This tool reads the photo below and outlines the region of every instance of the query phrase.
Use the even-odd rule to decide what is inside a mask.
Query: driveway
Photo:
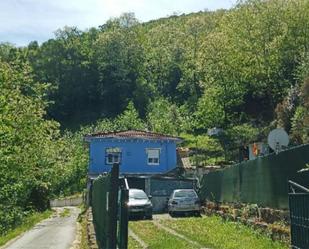
[[[68,249],[71,247],[76,236],[76,220],[80,211],[80,209],[76,207],[65,207],[61,208],[56,208],[56,213],[52,217],[41,222],[36,225],[36,226],[8,245],[5,249]]]
[[[161,220],[164,219],[162,220],[168,219],[172,219],[174,218],[169,215],[170,214],[165,213],[161,213],[163,214],[153,214],[153,220]]]

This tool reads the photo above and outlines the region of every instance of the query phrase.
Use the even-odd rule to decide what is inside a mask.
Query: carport
[[[152,196],[153,212],[156,213],[161,213],[166,211],[167,203],[167,199],[175,189],[188,189],[192,188],[196,190],[198,183],[198,179],[194,178],[183,178],[171,176],[157,175],[148,176],[146,175],[126,175],[122,177],[127,178],[127,182],[130,188],[143,189],[147,195]]]

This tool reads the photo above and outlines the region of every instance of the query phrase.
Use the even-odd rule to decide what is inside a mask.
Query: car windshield
[[[132,199],[148,199],[148,198],[144,191],[140,190],[129,190],[129,198]]]
[[[174,197],[177,198],[195,198],[197,197],[196,193],[192,190],[193,191],[182,190],[184,191],[179,191],[175,192]]]

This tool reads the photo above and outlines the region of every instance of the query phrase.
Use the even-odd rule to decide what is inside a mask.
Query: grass
[[[70,209],[66,208],[64,208],[63,212],[60,213],[60,217],[64,218],[65,217],[69,217],[70,215]]]
[[[82,197],[83,195],[83,193],[79,192],[76,193],[68,195],[58,196],[60,197],[56,197],[53,199],[62,200],[67,199],[71,199],[79,197]]]
[[[129,235],[128,242],[128,248],[131,249],[140,249],[141,247],[139,243],[134,239],[130,236]]]
[[[80,223],[81,227],[81,242],[79,248],[82,249],[88,249],[90,248],[88,242],[87,222],[87,218],[86,213],[87,209],[83,204],[81,207],[81,213],[79,214],[78,221]]]
[[[181,239],[163,230],[158,228],[150,221],[139,221],[137,222],[130,222],[129,226],[136,235],[147,244],[149,249],[154,249],[158,248],[163,249],[195,249],[196,247]],[[131,240],[129,242],[129,249],[140,248],[140,246],[136,247],[137,246],[135,242]]]
[[[221,217],[215,216],[210,217],[196,218],[188,218],[168,220],[162,220],[161,223],[183,235],[207,247],[215,249],[246,249],[250,248],[259,249],[288,249],[288,246],[282,243],[273,241],[269,238],[258,231],[256,231],[240,223],[228,221],[223,221]]]
[[[4,245],[5,244],[12,239],[27,231],[33,227],[39,222],[49,217],[50,217],[53,212],[50,210],[48,210],[42,213],[35,213],[27,217],[22,224],[13,230],[9,231],[6,235],[0,237],[0,246]]]

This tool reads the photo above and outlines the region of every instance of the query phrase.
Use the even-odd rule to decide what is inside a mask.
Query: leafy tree
[[[213,87],[206,90],[204,94],[199,100],[197,112],[196,111],[197,123],[196,128],[205,129],[215,127],[222,127],[224,126],[225,112],[220,98],[222,94],[219,89],[217,89]]]
[[[59,126],[57,122],[45,119],[47,104],[45,97],[50,85],[36,82],[32,71],[28,64],[17,60],[10,63],[0,61],[0,144],[0,227],[0,235],[21,223],[23,218],[33,210],[41,211],[49,207],[49,198],[54,195],[79,191],[84,187],[85,181],[87,154],[80,142],[75,139],[68,140],[60,137]]]
[[[292,135],[294,140],[299,143],[308,143],[309,141],[309,79],[307,78],[306,78],[302,86],[301,91],[301,104],[297,107],[291,123],[292,129]]]
[[[140,90],[145,88],[142,75],[143,69],[143,51],[138,41],[138,31],[131,26],[135,23],[135,19],[130,21],[130,16],[127,15],[118,19],[111,20],[104,28],[104,32],[100,34],[96,44],[97,52],[96,54],[98,62],[100,80],[100,84],[98,89],[100,93],[100,98],[102,99],[103,109],[109,109],[108,114],[111,116],[121,113],[127,105],[129,101],[136,96],[135,101],[140,107],[145,101],[143,94]]]
[[[168,100],[164,99],[158,99],[150,104],[148,108],[147,120],[150,130],[161,133],[169,134],[174,135],[179,134],[181,121],[179,111],[176,105],[171,104]]]
[[[129,103],[125,111],[115,119],[116,126],[118,130],[131,130],[129,129],[143,130],[145,129],[145,125],[143,121],[141,120],[137,111],[134,106],[133,102],[129,102]]]
[[[33,44],[29,44],[28,49],[29,59],[38,79],[43,82],[50,82],[53,87],[48,93],[49,99],[55,103],[49,106],[48,115],[67,126],[75,122],[82,123],[100,116],[99,107],[99,100],[97,90],[98,75],[96,63],[94,57],[94,44],[97,35],[97,31],[93,29],[89,30],[86,34],[75,28],[65,27],[64,29],[56,31],[56,39],[52,39],[44,43],[38,48]]]
[[[291,88],[288,92],[287,96],[284,98],[282,102],[278,104],[275,111],[276,111],[276,116],[277,126],[284,128],[287,132],[289,132],[291,128],[291,120],[293,116],[295,113],[297,106],[299,103],[299,90],[300,92],[299,86],[296,86]]]

